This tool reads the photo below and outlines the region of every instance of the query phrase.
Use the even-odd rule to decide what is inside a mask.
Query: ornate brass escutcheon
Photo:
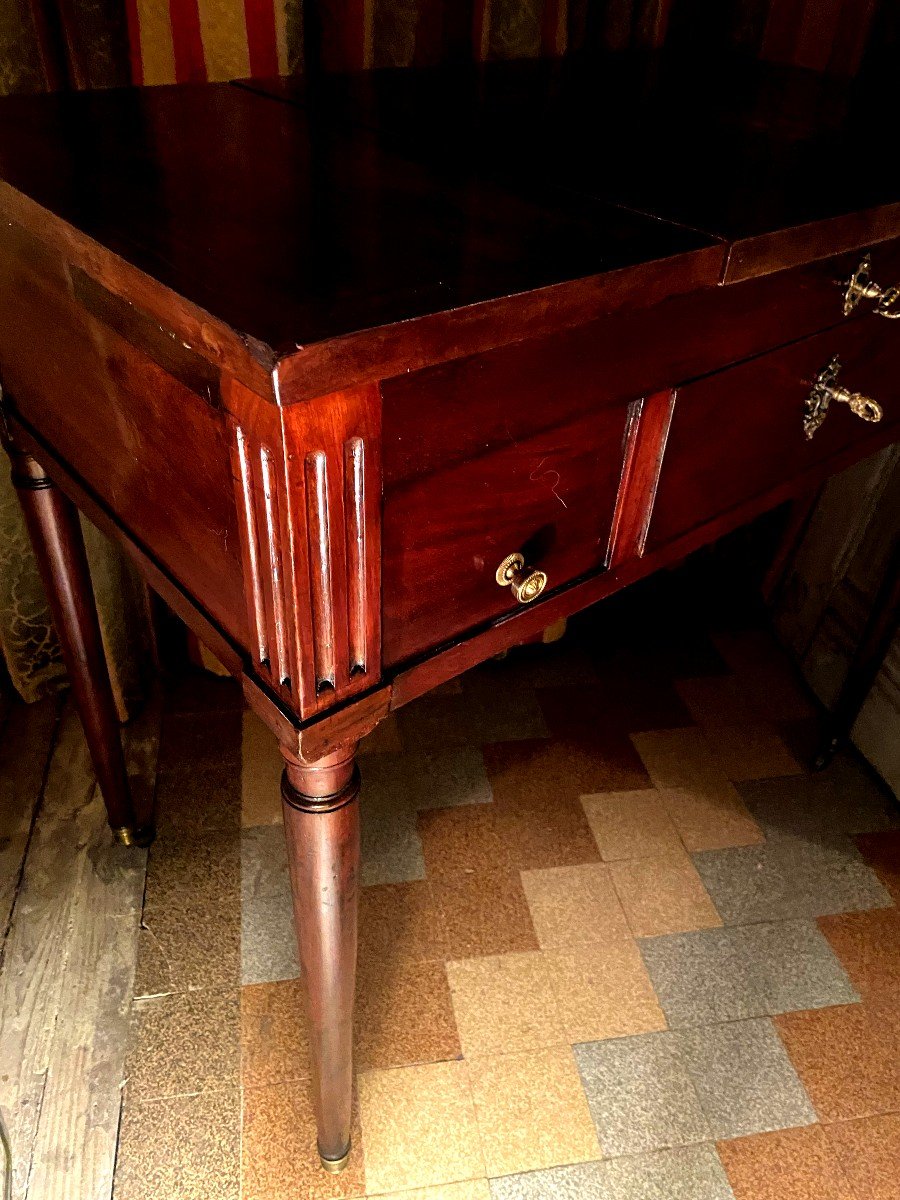
[[[496,580],[499,586],[509,586],[517,601],[522,604],[530,603],[538,597],[546,587],[548,580],[546,573],[538,569],[526,566],[524,558],[520,553],[514,553],[503,559],[496,572]]]
[[[816,376],[805,404],[803,429],[807,439],[811,439],[825,419],[831,402],[846,403],[854,414],[868,422],[877,422],[882,419],[883,411],[881,407],[874,399],[858,392],[853,392],[837,383],[842,364],[836,354]]]
[[[900,287],[894,286],[883,288],[871,279],[871,258],[867,254],[861,261],[853,274],[845,285],[843,305],[843,315],[849,316],[863,299],[875,302],[874,312],[887,319],[900,319]]]

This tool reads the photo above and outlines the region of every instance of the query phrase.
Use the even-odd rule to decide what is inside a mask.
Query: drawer
[[[872,316],[847,324],[679,388],[648,536],[650,550],[767,491],[856,445],[863,456],[866,442],[884,441],[884,428],[893,425],[900,438],[900,329],[895,323]],[[877,425],[861,420],[846,403],[831,401],[825,419],[810,439],[804,433],[805,404],[815,377],[836,354],[841,362],[838,384],[873,397],[883,408],[883,418]]]
[[[593,405],[665,389],[677,382],[706,374],[835,325],[877,319],[868,314],[872,305],[863,302],[850,320],[843,318],[841,280],[846,280],[864,255],[854,252],[742,283],[704,289],[641,308],[632,306],[563,331],[532,338],[386,381],[383,385],[387,479],[413,477],[454,453],[461,457],[483,453],[519,435],[519,414],[540,413],[545,426],[561,425]],[[872,248],[873,278],[887,282],[900,281],[900,239]]]
[[[520,552],[549,576],[549,589],[604,566],[623,453],[623,440],[630,399],[671,387],[675,381],[710,372],[827,327],[891,329],[893,324],[859,310],[849,319],[842,318],[840,279],[846,279],[862,256],[854,253],[745,283],[706,289],[645,308],[616,312],[577,327],[430,368],[382,383],[384,476],[383,625],[385,667],[394,666],[515,608],[510,592],[494,582],[495,567],[510,553]],[[873,256],[873,273],[887,279],[896,263],[900,277],[900,241],[882,245]]]
[[[383,659],[392,666],[519,607],[510,587],[500,586],[495,577],[499,565],[511,553],[521,553],[527,564],[547,574],[547,592],[575,577],[604,567],[622,464],[628,405],[616,402],[560,425],[513,436],[513,414],[506,444],[458,461],[445,449],[445,462],[412,479],[385,483],[382,536],[383,624]]]

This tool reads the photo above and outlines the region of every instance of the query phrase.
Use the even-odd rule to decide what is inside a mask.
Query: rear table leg
[[[140,824],[134,812],[111,686],[107,668],[83,538],[77,510],[30,454],[7,446],[13,465],[12,477],[25,517],[93,764],[113,832],[122,844],[146,846],[153,840],[152,824]]]

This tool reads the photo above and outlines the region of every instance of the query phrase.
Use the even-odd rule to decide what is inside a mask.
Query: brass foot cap
[[[341,1157],[337,1159],[330,1159],[325,1157],[320,1153],[320,1160],[323,1167],[328,1173],[337,1174],[344,1170],[350,1157],[351,1148],[349,1144],[346,1153]]]
[[[133,846],[143,848],[148,847],[153,841],[155,837],[155,828],[151,825],[135,827],[125,826],[114,829],[114,837],[119,843],[125,846]]]

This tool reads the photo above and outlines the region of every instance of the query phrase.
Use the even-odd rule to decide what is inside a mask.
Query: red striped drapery
[[[669,35],[689,39],[717,34],[722,42],[736,43],[768,59],[847,75],[857,72],[881,10],[895,5],[896,0],[490,0],[120,0],[126,6],[132,80],[136,82],[157,83],[272,75],[319,65],[326,69],[356,69],[387,65],[399,66],[473,58],[477,60],[561,54],[590,42],[616,49],[659,46]]]
[[[146,84],[215,80],[288,73],[291,66],[288,51],[286,5],[280,0],[126,0],[132,82]]]
[[[330,69],[356,69],[387,65],[401,66],[458,59],[487,59],[561,54],[588,42],[614,48],[661,46],[669,32],[689,40],[717,29],[723,43],[738,43],[768,59],[848,75],[858,71],[881,8],[896,6],[896,0],[713,0],[583,0],[306,0],[167,0],[127,0],[134,79],[152,82],[271,74],[299,69],[304,62]]]
[[[0,92],[48,87],[92,87],[134,82],[152,84],[273,75],[321,68],[334,70],[560,54],[590,45],[617,49],[660,46],[664,41],[694,42],[708,53],[735,46],[770,60],[851,76],[861,67],[896,71],[900,52],[900,3],[896,0],[5,0],[0,6]]]

